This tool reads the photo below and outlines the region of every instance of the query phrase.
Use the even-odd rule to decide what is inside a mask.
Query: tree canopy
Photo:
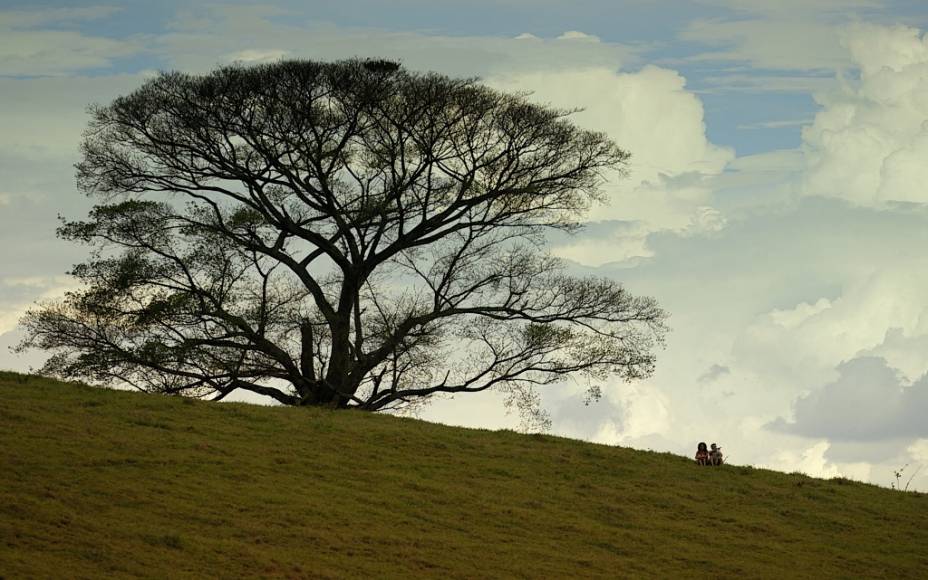
[[[81,289],[30,311],[23,320],[28,335],[20,346],[53,350],[44,373],[102,383],[121,382],[145,391],[222,398],[238,388],[262,394],[288,405],[324,405],[379,410],[414,404],[436,394],[501,389],[526,410],[537,401],[536,388],[572,377],[587,380],[592,388],[609,374],[630,380],[647,376],[654,369],[654,349],[664,336],[666,315],[652,298],[632,296],[613,279],[568,276],[562,262],[545,251],[546,230],[575,230],[584,212],[599,199],[607,172],[623,170],[629,156],[604,134],[580,129],[568,120],[570,112],[530,103],[524,96],[498,92],[475,81],[408,71],[389,61],[355,59],[330,63],[293,60],[255,66],[227,65],[205,75],[162,72],[130,94],[92,108],[77,167],[77,188],[99,200],[85,221],[63,221],[58,236],[90,245],[90,257],[70,272],[83,283]]]

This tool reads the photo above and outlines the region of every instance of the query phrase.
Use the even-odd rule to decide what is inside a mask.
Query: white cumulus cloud
[[[789,309],[774,309],[757,317],[745,330],[734,348],[742,361],[758,371],[801,381],[807,388],[833,378],[836,365],[863,354],[879,354],[910,377],[919,376],[928,370],[928,361],[918,354],[928,338],[928,297],[923,292],[928,285],[928,265],[921,259],[899,260],[890,267],[876,269],[849,282],[841,295],[832,299],[823,297],[813,302],[802,302]]]
[[[588,216],[590,220],[629,220],[639,222],[635,232],[617,231],[608,244],[598,244],[585,240],[557,248],[556,253],[589,266],[653,255],[646,245],[647,235],[655,231],[672,230],[692,234],[717,231],[725,224],[725,217],[710,206],[711,190],[705,178],[720,174],[735,155],[731,149],[714,145],[706,136],[703,105],[698,96],[686,89],[685,80],[677,71],[655,66],[647,66],[638,71],[628,72],[602,67],[509,74],[491,77],[489,83],[505,90],[529,90],[533,100],[567,109],[581,109],[572,119],[581,126],[606,133],[631,154],[627,177],[615,179],[606,186],[608,200],[605,205],[594,207]]]
[[[928,38],[916,29],[904,26],[889,27],[859,24],[847,30],[844,41],[854,66],[859,70],[860,79],[845,79],[832,90],[815,96],[822,108],[811,125],[803,128],[803,143],[807,164],[803,185],[804,194],[841,198],[862,206],[882,206],[895,202],[928,203],[928,98]]]

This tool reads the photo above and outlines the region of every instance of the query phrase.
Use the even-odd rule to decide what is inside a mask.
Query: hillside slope
[[[217,576],[326,577],[560,578],[573,577],[928,577],[928,495],[907,494],[842,480],[827,481],[742,467],[701,468],[684,458],[556,438],[454,428],[413,420],[351,412],[209,403],[88,388],[0,372],[0,578],[133,576],[162,578]]]

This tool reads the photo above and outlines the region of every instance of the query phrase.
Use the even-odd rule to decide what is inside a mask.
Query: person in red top
[[[697,465],[708,465],[709,459],[709,452],[705,442],[699,442],[695,458]]]

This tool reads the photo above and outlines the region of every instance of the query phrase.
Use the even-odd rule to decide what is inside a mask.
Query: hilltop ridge
[[[305,577],[528,577],[875,577],[916,578],[928,575],[928,497],[840,479],[824,480],[745,467],[699,468],[686,458],[545,436],[466,429],[362,412],[213,403],[92,388],[0,371],[0,577]]]

